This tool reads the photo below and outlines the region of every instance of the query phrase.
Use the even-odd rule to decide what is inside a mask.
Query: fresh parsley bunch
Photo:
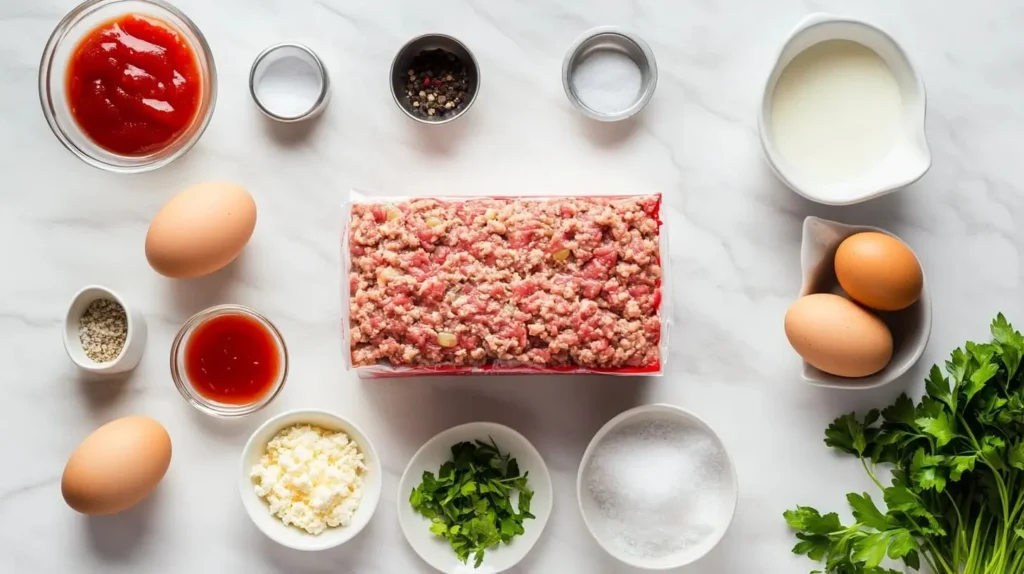
[[[424,471],[421,484],[412,490],[409,502],[415,510],[432,521],[430,532],[447,539],[460,560],[466,564],[470,555],[474,555],[475,567],[480,567],[486,550],[502,542],[509,543],[513,537],[524,533],[523,520],[536,518],[530,512],[533,491],[527,487],[527,473],[521,475],[516,459],[501,453],[492,438],[490,444],[481,441],[459,443],[451,447],[452,459],[442,465],[436,477],[432,472]],[[518,491],[518,501],[514,510],[512,502],[513,491]]]
[[[991,324],[992,343],[967,342],[964,348],[955,350],[945,365],[946,375],[934,365],[926,381],[926,394],[918,405],[902,394],[893,405],[880,411],[871,409],[861,420],[853,413],[838,418],[826,429],[826,445],[859,458],[867,474],[880,490],[887,510],[881,511],[868,493],[846,495],[856,523],[843,526],[836,513],[821,514],[813,508],[800,506],[783,514],[800,541],[792,551],[825,563],[825,568],[811,574],[899,574],[881,565],[884,559],[900,560],[916,571],[924,561],[935,574],[1024,574],[1024,377],[1020,369],[1024,348],[1024,337],[999,314]],[[876,464],[892,465],[891,486],[884,486],[876,474]]]

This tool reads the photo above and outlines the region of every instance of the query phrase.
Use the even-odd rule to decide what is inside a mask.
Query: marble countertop
[[[854,460],[833,455],[822,443],[823,430],[837,414],[883,404],[905,389],[919,394],[924,370],[966,339],[982,337],[997,310],[1024,323],[1020,293],[1024,174],[1019,153],[1024,124],[1024,45],[1019,38],[1024,12],[1015,0],[972,3],[953,0],[755,1],[590,0],[346,2],[342,0],[177,0],[211,42],[220,74],[217,110],[205,137],[184,159],[154,173],[123,177],[87,167],[59,146],[38,110],[37,65],[46,38],[73,0],[0,0],[0,178],[0,328],[3,399],[0,403],[0,571],[34,573],[180,573],[193,572],[411,574],[430,572],[404,541],[396,517],[396,485],[405,464],[422,442],[451,425],[479,419],[509,424],[531,439],[551,466],[556,502],[546,535],[514,573],[627,574],[588,535],[574,501],[577,465],[591,436],[608,419],[631,406],[664,401],[692,409],[719,430],[737,465],[741,494],[734,524],[719,546],[685,574],[803,574],[812,564],[789,553],[794,541],[780,514],[798,503],[843,510],[845,493],[872,488]],[[657,379],[594,377],[477,378],[362,382],[344,370],[339,329],[339,211],[345,189],[397,194],[591,190],[662,191],[671,216],[672,348],[665,376]],[[777,45],[801,17],[819,9],[866,18],[894,34],[920,69],[929,91],[928,135],[935,161],[926,177],[902,192],[855,207],[827,208],[804,201],[775,181],[761,158],[754,115]],[[840,392],[804,385],[781,328],[784,311],[798,290],[800,221],[809,214],[886,228],[907,240],[922,258],[936,309],[930,346],[914,371],[890,386],[866,392]],[[352,416],[374,438],[387,470],[380,507],[368,529],[346,547],[314,555],[293,552],[269,542],[246,518],[236,491],[239,452],[251,431],[272,413],[314,405]],[[209,305],[232,302],[250,305],[273,318],[288,340],[291,357],[290,383],[269,410],[240,422],[221,423],[196,412],[177,395],[166,366],[171,339],[184,319]],[[251,189],[260,209],[256,233],[238,263],[200,280],[170,281],[150,271],[142,251],[148,221],[164,201],[189,183],[212,179],[236,180]],[[156,493],[132,511],[110,517],[86,519],[65,507],[58,484],[66,457],[91,429],[125,414],[148,414],[168,427],[175,448],[171,469]],[[628,26],[648,40],[658,58],[661,79],[651,105],[632,123],[603,126],[583,119],[566,101],[559,77],[563,52],[580,32],[604,23]],[[451,125],[428,130],[406,119],[388,94],[387,69],[397,48],[411,35],[441,30],[464,40],[482,63],[483,91],[472,112]],[[115,288],[145,313],[151,333],[140,368],[122,381],[87,381],[71,365],[60,343],[59,326],[72,293],[90,282]],[[250,102],[246,81],[251,60],[265,45],[281,41],[302,41],[320,52],[334,81],[334,97],[322,121],[308,128],[270,126]]]

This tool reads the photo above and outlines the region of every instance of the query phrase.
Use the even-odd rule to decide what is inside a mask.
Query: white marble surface
[[[735,522],[720,546],[685,574],[805,573],[812,564],[789,553],[793,540],[780,515],[797,502],[841,510],[846,492],[871,488],[855,461],[832,455],[821,443],[824,428],[836,414],[888,401],[903,388],[919,393],[922,372],[968,338],[981,337],[997,310],[1024,323],[1020,294],[1024,171],[1020,159],[1024,81],[1024,11],[1015,0],[798,1],[549,0],[509,1],[179,0],[210,39],[220,72],[220,97],[210,130],[189,156],[153,174],[121,177],[89,168],[59,146],[40,114],[35,82],[40,52],[53,26],[74,4],[69,0],[0,0],[0,328],[3,399],[0,403],[0,571],[33,573],[427,573],[398,531],[395,487],[407,460],[434,432],[477,418],[510,424],[531,439],[550,463],[556,492],[555,510],[544,538],[515,573],[628,573],[590,540],[576,508],[574,485],[578,461],[591,435],[614,414],[637,404],[663,400],[695,410],[719,430],[738,467],[742,492]],[[465,193],[523,189],[661,190],[672,213],[673,338],[668,371],[660,380],[558,377],[361,382],[343,369],[339,324],[339,207],[343,190],[354,187],[388,193]],[[858,207],[829,209],[803,201],[774,181],[760,157],[754,111],[777,44],[802,16],[819,9],[868,18],[898,37],[925,77],[929,98],[928,130],[935,165],[924,179],[903,192]],[[782,315],[799,286],[800,220],[810,214],[884,227],[904,237],[921,254],[936,308],[932,342],[921,365],[902,381],[872,392],[839,392],[805,386],[782,331]],[[316,555],[287,551],[264,538],[246,518],[235,490],[239,451],[251,431],[271,413],[304,406],[322,406],[352,416],[373,436],[386,464],[385,493],[373,523],[350,546]],[[222,424],[193,411],[176,393],[167,370],[169,343],[181,322],[205,306],[229,302],[251,305],[274,319],[289,343],[293,365],[288,386],[269,411],[238,423]],[[259,205],[258,229],[240,262],[205,280],[173,282],[151,272],[142,253],[148,218],[181,186],[206,179],[232,179],[249,186]],[[157,493],[132,512],[90,520],[69,510],[60,499],[59,479],[66,457],[85,435],[99,424],[128,413],[148,414],[166,424],[174,441],[174,463]],[[564,98],[559,74],[563,50],[584,30],[603,23],[630,26],[648,40],[658,57],[661,79],[652,104],[631,125],[601,126],[583,120]],[[396,110],[387,89],[387,67],[402,41],[424,31],[446,31],[466,41],[483,64],[483,91],[471,114],[446,128],[420,129]],[[76,372],[60,346],[59,323],[72,292],[94,281],[116,289],[145,311],[150,327],[149,347],[138,370],[123,383],[87,381]],[[320,123],[308,133],[270,127],[250,103],[245,80],[251,60],[265,44],[288,40],[307,42],[324,57],[335,83],[334,100]]]

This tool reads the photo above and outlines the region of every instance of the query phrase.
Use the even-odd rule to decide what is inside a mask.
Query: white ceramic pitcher
[[[926,95],[923,81],[898,43],[884,31],[868,23],[851,18],[818,13],[807,16],[795,27],[781,47],[774,66],[766,81],[759,117],[759,128],[763,151],[769,164],[782,182],[801,195],[816,202],[832,205],[846,205],[858,203],[895,191],[920,179],[930,169],[931,157],[925,134]],[[810,181],[789,165],[775,145],[771,127],[772,101],[777,82],[784,69],[801,53],[812,46],[830,40],[845,40],[858,43],[877,53],[894,74],[899,87],[903,106],[902,127],[890,153],[880,164],[853,180],[824,184]]]

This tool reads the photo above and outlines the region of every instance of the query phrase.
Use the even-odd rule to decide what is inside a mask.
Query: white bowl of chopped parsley
[[[495,574],[513,567],[526,556],[540,537],[551,513],[553,493],[549,472],[540,454],[526,438],[508,427],[496,423],[476,422],[453,427],[435,436],[416,452],[400,480],[398,498],[399,521],[406,539],[421,558],[436,569],[447,574]]]

